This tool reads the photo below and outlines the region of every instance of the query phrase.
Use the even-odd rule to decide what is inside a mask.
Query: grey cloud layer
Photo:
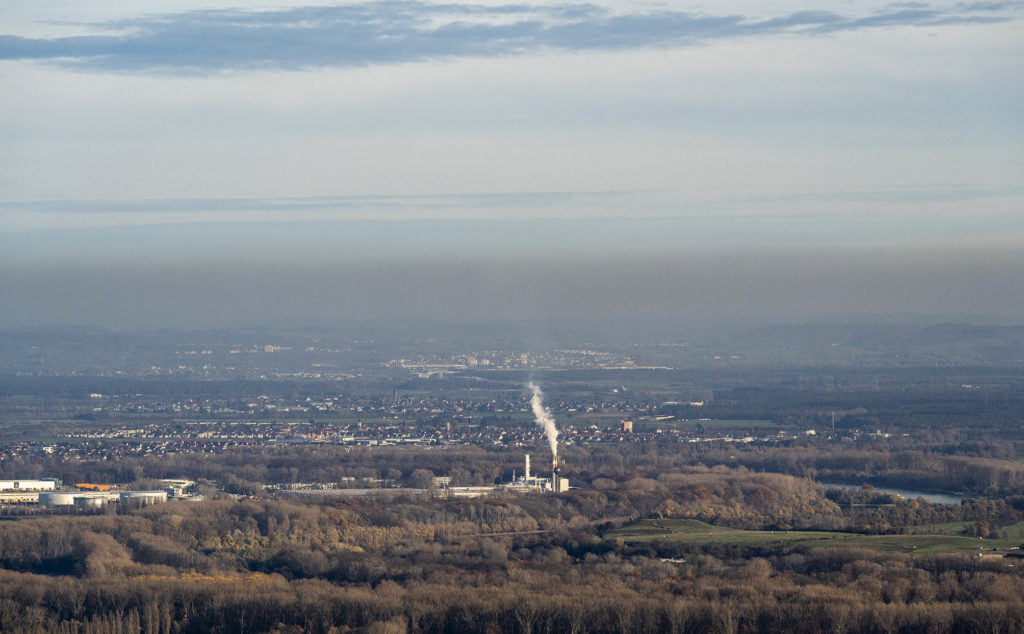
[[[0,35],[0,59],[39,59],[88,70],[131,72],[205,73],[234,69],[301,69],[325,67],[345,67],[467,57],[489,57],[543,51],[609,50],[690,45],[717,39],[785,33],[821,33],[899,25],[925,26],[1004,21],[1012,18],[998,12],[1013,5],[999,3],[961,4],[952,9],[938,9],[919,3],[894,5],[869,15],[847,16],[825,11],[800,11],[766,20],[740,15],[709,15],[666,10],[618,15],[594,4],[557,4],[540,7],[520,4],[489,6],[466,4],[434,4],[412,1],[386,1],[327,7],[310,7],[271,11],[215,10],[195,11],[95,25],[101,34],[47,39]]]
[[[543,192],[461,193],[425,195],[381,195],[272,198],[187,198],[131,200],[64,200],[13,202],[0,202],[0,212],[59,213],[93,214],[98,213],[199,212],[228,212],[233,211],[278,212],[369,210],[376,212],[454,209],[485,211],[489,209],[505,207],[530,208],[543,208],[562,205],[592,205],[609,204],[637,197],[642,191],[608,191],[574,192],[551,191]]]
[[[511,208],[525,213],[532,210],[558,217],[561,210],[577,207],[596,209],[607,207],[620,212],[623,207],[642,208],[658,218],[659,202],[673,210],[668,215],[674,217],[684,216],[677,210],[695,204],[707,210],[709,202],[681,199],[670,191],[648,190],[601,190],[593,191],[504,192],[496,193],[455,193],[424,195],[366,195],[266,198],[198,198],[18,201],[0,202],[0,213],[122,214],[175,213],[266,212],[270,213],[323,212],[331,218],[331,212],[370,211],[386,216],[387,212],[427,212],[460,211],[479,218],[488,218],[490,211]],[[920,187],[907,187],[833,191],[802,191],[721,198],[711,206],[721,218],[719,207],[741,209],[766,203],[794,203],[799,202],[838,203],[842,202],[904,204],[977,201],[996,198],[1015,198],[1024,195],[1024,186],[985,186],[963,183],[951,183]],[[857,211],[859,218],[868,215],[867,210]],[[837,211],[830,210],[828,215],[835,218]],[[884,214],[892,214],[892,209],[887,207]],[[977,215],[973,209],[967,216]],[[699,217],[708,213],[693,214]]]

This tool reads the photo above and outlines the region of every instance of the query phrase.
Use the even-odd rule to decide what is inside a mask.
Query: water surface
[[[962,497],[952,493],[938,493],[918,491],[906,489],[877,486],[872,486],[875,491],[893,494],[897,494],[908,499],[916,499],[920,497],[934,504],[946,504],[950,505],[959,504],[963,501]],[[863,484],[846,483],[836,482],[818,482],[820,486],[844,489],[861,489]]]

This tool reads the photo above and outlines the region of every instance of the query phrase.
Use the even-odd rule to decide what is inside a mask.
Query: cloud
[[[671,190],[596,190],[592,191],[560,191],[422,194],[418,195],[361,195],[261,198],[192,198],[0,201],[0,214],[45,214],[106,215],[174,213],[207,213],[213,219],[219,214],[238,212],[281,214],[305,212],[323,212],[333,218],[344,217],[345,212],[373,212],[388,217],[387,213],[424,212],[428,218],[447,217],[444,212],[453,212],[459,217],[492,218],[506,209],[537,210],[546,218],[575,207],[589,209],[598,217],[597,210],[604,207],[643,206],[652,217],[693,215],[680,212],[678,208],[698,205],[706,209],[708,201],[683,198]],[[752,204],[759,208],[767,203],[790,205],[797,202],[828,203],[886,203],[885,214],[892,214],[892,205],[949,202],[968,202],[999,198],[1014,199],[1024,195],[1024,186],[987,186],[969,183],[944,183],[931,185],[847,190],[810,190],[716,198],[715,208],[744,209]],[[668,207],[668,213],[658,213],[657,202]],[[862,218],[866,211],[861,209],[856,214]],[[715,215],[721,217],[720,209],[716,209]],[[978,214],[973,209],[968,216]]]
[[[329,67],[349,67],[474,57],[492,57],[548,51],[612,50],[687,46],[720,39],[793,33],[814,34],[891,26],[929,26],[1007,21],[1016,16],[994,13],[1006,8],[1002,3],[958,5],[953,9],[936,9],[922,3],[901,3],[867,15],[842,15],[825,11],[799,11],[767,20],[741,15],[711,15],[668,10],[616,14],[596,4],[554,4],[543,6],[521,4],[483,5],[450,3],[434,4],[412,0],[387,0],[338,6],[253,11],[234,9],[193,11],[95,24],[95,34],[45,39],[0,34],[0,59],[39,60],[88,71],[206,74],[232,70],[300,70]]]
[[[457,210],[483,211],[505,207],[528,208],[546,208],[570,205],[587,206],[614,203],[641,195],[644,191],[602,191],[580,192],[551,191],[543,192],[460,193],[422,195],[384,195],[265,198],[201,198],[89,200],[56,200],[13,202],[0,202],[0,213],[53,213],[98,214],[192,212],[237,212],[366,211],[383,212]]]

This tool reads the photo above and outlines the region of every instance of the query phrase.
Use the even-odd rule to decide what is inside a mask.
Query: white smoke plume
[[[551,414],[550,410],[543,405],[543,394],[539,386],[531,382],[527,386],[532,391],[531,406],[537,425],[543,427],[546,436],[553,456],[557,457],[557,441],[558,431],[556,427],[554,418]]]

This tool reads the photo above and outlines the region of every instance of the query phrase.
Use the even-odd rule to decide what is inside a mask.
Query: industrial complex
[[[76,484],[72,487],[63,487],[57,479],[42,479],[40,480],[0,480],[0,504],[37,505],[42,507],[72,509],[84,511],[104,510],[108,504],[118,504],[125,508],[137,508],[157,503],[165,502],[169,499],[198,499],[188,492],[195,482],[185,479],[169,479],[161,481],[167,486],[163,489],[143,491],[119,490],[113,485],[86,483]]]
[[[511,482],[499,485],[494,489],[500,489],[519,492],[551,492],[558,493],[568,491],[569,487],[569,479],[561,477],[557,456],[553,458],[551,478],[534,476],[531,472],[531,460],[528,453],[525,457],[525,471],[523,476],[513,478]]]

